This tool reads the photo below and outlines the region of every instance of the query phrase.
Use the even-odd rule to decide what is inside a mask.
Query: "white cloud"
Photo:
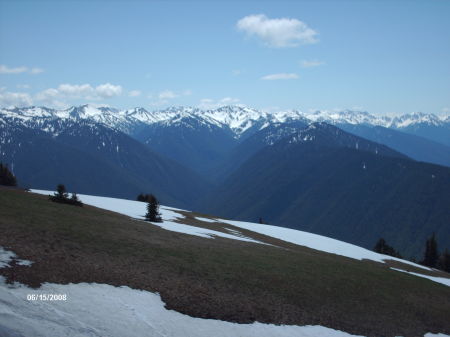
[[[276,48],[287,47],[295,47],[304,44],[310,44],[318,42],[317,37],[318,33],[303,22],[297,19],[287,18],[282,18],[270,19],[266,16],[262,14],[250,15],[239,20],[236,25],[239,30],[244,32],[249,36],[258,36],[267,46]]]
[[[301,66],[304,68],[308,68],[320,66],[326,64],[322,61],[314,60],[302,60],[301,62]]]
[[[109,83],[108,83],[97,86],[95,89],[96,94],[100,97],[103,98],[109,98],[119,96],[122,94],[122,87],[119,85],[113,85]]]
[[[70,84],[60,84],[57,89],[48,89],[45,91],[50,91],[59,95],[65,96],[73,98],[77,98],[90,97],[95,94],[95,89],[89,84],[76,85]]]
[[[31,97],[28,93],[12,92],[7,92],[1,91],[0,94],[0,106],[8,107],[9,106],[19,106],[19,107],[32,105],[33,101]]]
[[[10,68],[5,65],[0,65],[0,74],[15,74],[27,72],[28,68],[23,66],[14,68]]]
[[[141,91],[137,90],[131,90],[130,92],[129,90],[128,96],[131,97],[137,97],[141,95],[142,93]]]
[[[32,68],[30,71],[31,74],[39,74],[45,71],[41,68]]]
[[[94,100],[106,99],[116,97],[121,95],[123,91],[121,85],[114,85],[109,83],[105,83],[94,87],[90,84],[62,84],[55,88],[49,88],[40,92],[35,95],[35,99],[49,105],[58,106],[63,106],[67,105],[67,100],[75,99],[90,100]]]
[[[166,91],[163,91],[158,94],[158,98],[161,100],[173,99],[178,97],[180,96],[173,91],[169,90],[164,90]]]
[[[171,100],[182,97],[183,96],[187,96],[192,95],[192,91],[188,89],[179,92],[170,90],[166,90],[162,91],[155,95],[151,94],[147,97],[153,100],[148,104],[151,106],[160,106],[164,105],[169,104]]]
[[[33,68],[29,69],[28,67],[24,66],[17,67],[13,68],[11,68],[5,65],[0,65],[0,74],[16,74],[23,73],[27,72],[31,74],[38,74],[43,72],[44,70],[40,68]]]
[[[208,110],[209,109],[213,109],[228,105],[235,105],[239,103],[240,101],[239,99],[230,97],[224,97],[224,98],[217,100],[215,100],[207,98],[201,99],[199,104],[198,105],[199,108]]]
[[[272,74],[261,77],[262,80],[285,80],[298,79],[299,77],[297,74],[293,73],[275,73],[277,74]]]

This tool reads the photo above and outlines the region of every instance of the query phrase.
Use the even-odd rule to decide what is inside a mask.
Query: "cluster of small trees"
[[[424,257],[420,263],[428,267],[441,269],[447,272],[450,272],[450,254],[447,248],[440,255],[439,253],[436,238],[434,233],[426,242]]]
[[[79,199],[76,193],[72,193],[71,197],[69,197],[69,193],[66,190],[65,186],[62,184],[58,184],[57,187],[57,192],[53,195],[48,197],[51,201],[56,202],[68,204],[78,206],[83,206],[83,204]]]
[[[159,212],[159,202],[156,197],[152,194],[142,194],[142,193],[138,195],[137,200],[143,202],[147,202],[147,212],[145,216],[145,220],[147,221],[154,222],[162,222],[161,214]]]
[[[402,258],[401,254],[392,247],[393,246],[388,245],[384,238],[380,238],[376,244],[374,248],[374,251],[378,253],[387,255],[399,258]]]
[[[17,180],[13,173],[10,171],[7,165],[0,162],[0,185],[11,186],[17,186]]]
[[[440,255],[438,250],[436,238],[434,232],[431,237],[427,239],[425,246],[425,250],[423,260],[418,263],[422,264],[422,265],[443,270],[450,273],[450,254],[447,248]],[[379,253],[395,257],[402,258],[399,252],[395,250],[392,246],[388,245],[384,239],[380,238],[376,244],[373,250]]]

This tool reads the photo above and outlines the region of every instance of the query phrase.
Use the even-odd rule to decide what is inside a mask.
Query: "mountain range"
[[[420,256],[424,240],[435,231],[441,246],[450,247],[449,181],[450,175],[450,117],[419,113],[393,117],[379,117],[365,112],[348,110],[337,112],[319,111],[308,113],[295,110],[269,113],[242,106],[227,106],[211,110],[186,107],[175,107],[151,112],[141,108],[125,110],[85,105],[61,110],[39,107],[0,109],[0,161],[9,164],[23,186],[52,190],[58,183],[65,183],[70,191],[134,199],[138,193],[155,193],[164,204],[251,221],[261,218],[268,222],[318,233],[371,248],[379,237],[383,237],[408,256]]]

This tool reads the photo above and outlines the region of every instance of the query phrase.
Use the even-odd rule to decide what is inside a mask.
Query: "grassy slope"
[[[43,282],[63,283],[92,282],[122,285],[159,292],[169,308],[194,316],[241,322],[256,321],[289,324],[319,324],[351,333],[373,336],[422,336],[426,332],[439,332],[450,333],[450,288],[424,279],[389,270],[388,266],[371,262],[363,262],[285,243],[259,235],[253,235],[258,239],[272,243],[282,248],[219,238],[208,239],[167,231],[142,221],[137,221],[121,215],[87,206],[82,208],[52,203],[46,197],[0,188],[0,245],[17,253],[19,257],[35,261],[32,267],[16,266],[0,270],[11,281],[18,281],[37,287]],[[214,224],[196,222],[197,226],[210,226]],[[193,224],[192,218],[185,221]]]

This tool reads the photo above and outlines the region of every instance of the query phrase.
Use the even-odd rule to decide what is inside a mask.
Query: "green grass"
[[[450,288],[425,279],[389,270],[388,265],[351,259],[298,246],[242,230],[244,234],[275,245],[271,246],[221,238],[207,239],[164,230],[148,223],[86,205],[82,208],[50,202],[46,197],[18,191],[0,189],[0,245],[17,253],[20,258],[35,261],[31,267],[17,266],[0,270],[11,281],[18,281],[37,288],[42,282],[64,283],[93,282],[129,286],[133,288],[159,292],[169,308],[197,317],[212,318],[244,323],[256,321],[280,324],[318,324],[351,333],[372,336],[422,336],[427,332],[450,333]],[[186,223],[223,230],[223,225],[197,222],[189,214]]]

